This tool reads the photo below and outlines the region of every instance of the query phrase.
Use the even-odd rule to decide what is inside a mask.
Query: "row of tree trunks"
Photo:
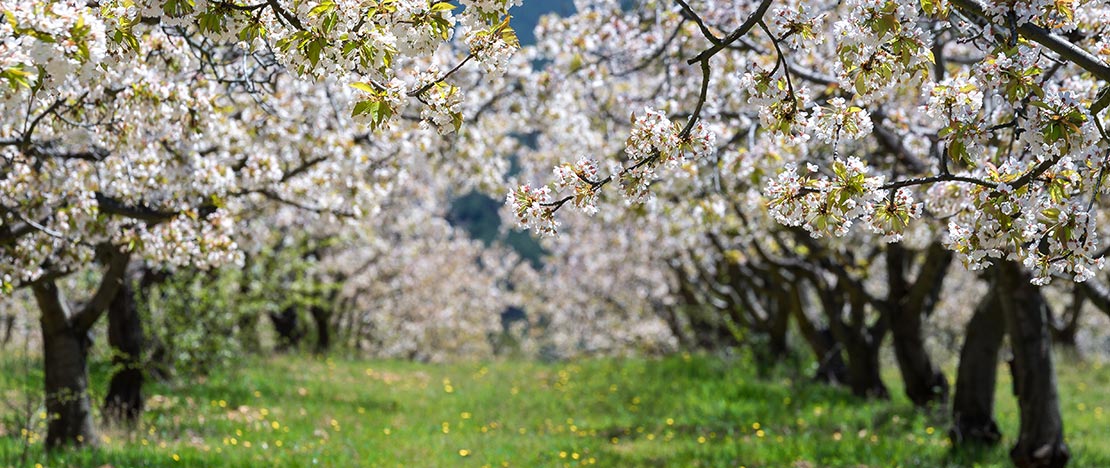
[[[47,277],[29,285],[41,313],[45,404],[48,416],[45,445],[48,450],[63,446],[79,446],[96,445],[98,441],[92,415],[92,407],[88,392],[88,353],[92,344],[91,328],[106,311],[108,316],[108,341],[112,351],[113,373],[103,405],[103,414],[109,422],[132,425],[138,421],[144,406],[142,391],[144,376],[142,356],[146,342],[136,300],[136,293],[145,298],[151,286],[167,278],[164,274],[146,271],[138,278],[138,291],[128,282],[126,272],[130,256],[106,245],[98,248],[98,254],[107,268],[93,297],[80,310],[73,310],[53,277]],[[330,324],[331,314],[327,307],[313,306],[309,311],[316,327],[315,352],[325,353],[331,346]],[[304,334],[297,325],[296,313],[290,309],[272,317],[283,340],[281,346],[287,348],[297,343]],[[4,332],[5,342],[15,321],[13,316]]]
[[[869,322],[867,318],[868,301],[861,286],[840,269],[836,271],[836,283],[827,282],[820,274],[810,273],[806,277],[814,288],[820,301],[833,338],[843,351],[847,367],[847,382],[854,395],[863,398],[875,398],[884,399],[889,397],[889,392],[881,378],[881,366],[879,360],[879,350],[887,331],[885,318],[880,315],[876,321]],[[826,262],[826,267],[832,266]]]
[[[299,346],[306,333],[296,310],[290,306],[278,313],[269,313],[270,319],[278,336],[277,351],[286,352]],[[318,305],[311,305],[309,309],[309,314],[312,318],[316,334],[316,338],[313,349],[316,354],[325,354],[331,348],[331,333],[330,326],[331,312],[329,308]]]
[[[1017,440],[1010,457],[1018,467],[1064,466],[1070,456],[1064,439],[1051,352],[1052,340],[1050,330],[1074,331],[1082,299],[1078,294],[1061,324],[1056,324],[1039,287],[1030,283],[1030,276],[1021,266],[1011,262],[1001,262],[993,271],[995,279],[992,289],[1006,293],[989,295],[979,307],[968,329],[967,341],[961,355],[958,396],[953,405],[953,440],[958,443],[977,441],[992,443],[1000,438],[992,413],[998,355],[1004,333],[1011,335],[1013,387],[1021,412],[1021,425]],[[833,262],[825,261],[820,266],[837,279],[834,283],[802,266],[797,270],[809,280],[820,298],[833,334],[847,358],[849,384],[854,394],[864,397],[886,397],[886,389],[880,378],[878,349],[888,325],[891,329],[893,345],[909,398],[919,407],[945,402],[949,392],[947,380],[930,358],[924,344],[922,325],[935,306],[952,254],[939,245],[933,245],[925,253],[916,279],[911,284],[906,277],[910,264],[908,252],[896,245],[886,251],[890,289],[886,301],[874,301],[854,278]],[[883,317],[869,325],[863,310],[870,304],[883,310]]]

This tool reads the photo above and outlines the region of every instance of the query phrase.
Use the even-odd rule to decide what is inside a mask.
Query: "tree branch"
[[[87,304],[71,318],[71,324],[79,333],[84,334],[91,328],[103,313],[119,291],[123,282],[130,257],[130,252],[122,252],[115,246],[108,244],[101,244],[102,254],[106,256],[107,268],[102,277],[97,290]]]
[[[1104,81],[1110,82],[1110,66],[1100,60],[1085,50],[1073,44],[1068,40],[1032,23],[1025,23],[1017,26],[1017,30],[1020,35],[1032,41],[1036,42],[1057,53],[1065,60],[1075,64],[1091,73],[1098,78]],[[952,4],[964,12],[981,18],[990,21],[977,0],[952,0]]]

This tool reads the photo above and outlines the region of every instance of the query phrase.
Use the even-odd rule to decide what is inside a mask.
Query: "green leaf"
[[[455,131],[458,132],[461,127],[463,123],[463,117],[461,113],[455,112],[457,113],[452,113],[452,123]]]
[[[372,85],[368,83],[360,82],[354,82],[349,85],[356,89],[369,93],[373,94],[377,94],[378,90]]]
[[[865,73],[859,73],[856,78],[855,83],[855,89],[857,94],[862,95],[866,94],[867,90]]]
[[[312,66],[316,66],[319,61],[324,45],[324,38],[318,38],[308,42],[305,49],[307,58],[308,58]]]
[[[336,4],[330,0],[322,2],[315,7],[309,11],[309,16],[318,16],[329,12],[336,8]]]

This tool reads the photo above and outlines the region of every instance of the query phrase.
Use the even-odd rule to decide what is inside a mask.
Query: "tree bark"
[[[13,329],[14,328],[15,316],[11,314],[5,314],[0,320],[3,324],[4,331],[2,341],[0,341],[0,345],[6,345],[11,341]]]
[[[278,335],[277,351],[285,351],[294,348],[298,345],[304,333],[300,326],[297,311],[291,307],[287,307],[280,313],[271,312],[269,315]]]
[[[814,354],[818,365],[814,375],[814,380],[832,385],[839,385],[848,382],[847,369],[843,356],[842,348],[836,341],[829,329],[818,329],[805,311],[805,302],[802,296],[801,284],[794,283],[789,288],[788,301],[787,305],[789,314],[794,317],[800,333]]]
[[[259,315],[254,313],[244,313],[240,312],[240,316],[236,320],[236,331],[235,335],[244,351],[248,353],[257,353],[261,351],[261,342],[258,330]],[[239,278],[240,283],[239,287],[240,301],[249,298],[251,293],[251,281],[253,273],[254,257],[250,255],[244,255],[244,263]]]
[[[123,279],[129,258],[128,254],[119,252],[112,246],[105,245],[98,248],[98,253],[105,257],[108,266],[93,297],[79,311],[72,311],[54,279],[44,279],[32,284],[31,288],[40,310],[43,340],[44,388],[48,419],[45,446],[49,450],[68,445],[96,445],[97,439],[92,419],[90,399],[88,395],[87,358],[91,342],[89,331],[115,296]]]
[[[1083,306],[1086,301],[1086,296],[1082,289],[1077,285],[1073,290],[1071,303],[1066,307],[1059,318],[1051,317],[1049,322],[1051,335],[1053,343],[1063,347],[1078,355],[1077,346],[1077,335],[1079,323],[1082,313]]]
[[[46,409],[48,416],[46,446],[48,450],[67,445],[95,445],[97,441],[92,418],[90,401],[88,396],[87,355],[91,341],[86,331],[72,325],[69,319],[71,315],[68,304],[53,280],[32,285],[32,289],[42,315],[41,319],[45,378],[44,383]]]
[[[111,378],[108,391],[104,401],[103,412],[108,421],[134,425],[141,415],[144,405],[142,390],[144,375],[141,362],[141,357],[144,340],[142,324],[135,301],[133,288],[125,282],[120,288],[108,309],[108,340],[113,352],[112,360],[115,371]]]
[[[1017,441],[1010,453],[1011,460],[1019,467],[1064,467],[1071,456],[1064,441],[1063,424],[1060,412],[1048,325],[1051,313],[1039,287],[1029,283],[1030,276],[1018,265],[1012,262],[1004,262],[999,267],[999,283],[1000,289],[999,300],[1004,316],[1013,354],[1012,374],[1020,411],[1020,429]]]
[[[948,398],[949,386],[946,377],[931,360],[926,349],[922,329],[924,317],[931,311],[943,284],[943,280],[952,257],[952,253],[939,244],[933,244],[926,254],[916,281],[912,285],[904,277],[909,263],[905,249],[898,245],[889,246],[887,252],[889,290],[886,305],[896,359],[903,380],[906,393],[915,406],[924,407],[932,404],[945,402]]]
[[[154,332],[147,336],[142,336],[143,346],[146,351],[144,376],[163,381],[169,381],[173,375],[173,364],[169,345],[158,332]],[[145,304],[148,308],[156,292],[161,297],[166,296],[166,291],[162,290],[156,291],[154,287],[164,284],[172,277],[169,271],[155,269],[145,265],[141,270],[134,297],[137,296],[139,304]],[[154,311],[147,311],[150,315],[146,318],[153,327],[157,328]],[[140,317],[140,325],[144,318]],[[162,317],[163,324],[167,321]]]
[[[1000,441],[1001,435],[993,414],[994,395],[996,386],[998,357],[1005,331],[997,293],[989,293],[978,305],[968,325],[959,361],[953,401],[953,426],[948,434],[954,445],[973,443],[992,445]]]
[[[850,387],[854,395],[865,398],[873,398],[886,399],[890,397],[889,392],[881,378],[878,347],[869,342],[863,337],[853,337],[843,342],[845,352],[848,357],[848,371]]]
[[[849,385],[854,395],[864,398],[873,398],[886,399],[890,397],[889,392],[881,378],[881,368],[879,358],[879,349],[886,331],[882,318],[873,326],[868,326],[865,322],[865,312],[866,302],[859,294],[848,291],[835,291],[829,296],[840,294],[847,296],[847,300],[828,300],[825,305],[832,308],[826,311],[833,335],[842,345],[847,358]],[[850,318],[850,323],[844,323],[840,310],[846,307]]]
[[[317,337],[315,345],[315,352],[318,354],[325,354],[330,348],[330,335],[329,322],[330,314],[328,309],[322,306],[316,305],[310,306],[310,312],[315,323]]]
[[[769,345],[775,360],[780,361],[786,358],[789,353],[788,333],[790,314],[789,306],[792,301],[790,297],[791,292],[786,284],[780,284],[775,292],[775,300],[773,306],[765,308],[768,315],[768,323]],[[776,280],[785,281],[784,277],[778,276]]]

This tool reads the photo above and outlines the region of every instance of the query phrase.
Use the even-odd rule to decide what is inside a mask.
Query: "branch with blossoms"
[[[717,38],[685,1],[677,0],[681,7],[696,23],[713,45],[687,61],[690,65],[700,63],[701,83],[694,110],[681,130],[663,114],[647,107],[639,118],[633,113],[633,127],[625,152],[634,163],[621,169],[616,175],[628,201],[644,201],[650,194],[648,189],[651,182],[658,178],[655,170],[660,164],[675,167],[691,158],[697,159],[715,152],[716,135],[704,128],[699,119],[708,95],[708,89],[712,71],[710,61],[714,56],[745,35],[759,23],[771,4],[771,0],[763,0],[747,20],[723,39]],[[517,217],[519,225],[546,235],[557,235],[558,222],[554,218],[555,212],[573,199],[576,207],[591,215],[597,212],[597,192],[614,179],[612,174],[599,181],[591,178],[597,171],[597,162],[588,158],[582,158],[573,165],[565,163],[555,168],[555,191],[572,186],[575,194],[552,200],[552,190],[547,185],[533,189],[529,184],[521,185],[507,195],[507,203]]]
[[[682,127],[665,131],[681,137],[705,118],[748,127],[758,109],[758,121],[750,125],[749,145],[774,145],[773,155],[793,165],[758,168],[777,180],[756,182],[773,218],[815,235],[845,235],[853,224],[862,224],[888,241],[898,241],[912,220],[928,212],[954,222],[951,247],[968,266],[977,267],[982,258],[1013,254],[1020,260],[1031,258],[1038,275],[1061,265],[1082,279],[1094,263],[1089,213],[1103,188],[1108,140],[1098,114],[1110,104],[1110,88],[1102,88],[1110,73],[1102,58],[1083,49],[1093,38],[1079,33],[1074,44],[1053,32],[1081,22],[1067,4],[1041,8],[965,0],[949,2],[839,1],[833,10],[810,12],[805,1],[772,7],[772,1],[754,2],[755,11],[727,35],[710,23],[730,16],[708,4],[703,16],[685,0],[676,0],[666,30],[650,36],[647,60],[635,67],[598,65],[583,72],[585,81],[613,69],[638,71],[668,55],[667,44],[683,54],[681,37],[702,36],[709,45],[685,63],[701,67],[701,82],[677,85],[693,107]],[[634,135],[624,149],[628,158],[605,178],[592,175],[599,163],[586,158],[557,164],[554,183],[542,186],[522,185],[507,198],[522,225],[549,235],[558,231],[554,213],[570,203],[593,215],[599,192],[616,179],[630,201],[642,200],[667,156],[655,146],[645,155],[636,155]],[[721,81],[722,103],[726,106],[745,99],[749,109],[719,109],[706,101],[712,69],[710,59],[722,51],[740,67],[738,87]],[[674,87],[672,77],[690,75],[663,62],[665,72],[656,91]],[[949,14],[968,20],[939,32],[928,25],[944,25]],[[617,57],[604,45],[583,52],[604,58]],[[613,98],[590,87],[581,93],[600,101]],[[644,125],[645,113],[634,113],[632,134]],[[829,17],[835,34],[821,35],[822,18]],[[578,59],[564,63],[574,74],[583,66]],[[1054,72],[1080,71],[1064,83]],[[990,51],[981,55],[961,53],[961,48]],[[613,118],[608,106],[600,106],[601,118]],[[612,24],[627,28],[617,12]],[[733,136],[723,148],[732,149],[739,140]],[[831,47],[811,47],[831,38]],[[714,115],[702,117],[703,106]]]
[[[659,167],[675,168],[691,160],[700,159],[716,151],[716,136],[697,121],[698,115],[692,115],[685,126],[681,128],[662,113],[646,107],[641,115],[633,115],[633,127],[624,152],[633,163],[602,179],[596,179],[598,161],[583,156],[574,164],[564,163],[553,169],[556,180],[552,185],[533,188],[527,184],[521,185],[507,195],[507,201],[521,226],[545,235],[557,235],[558,222],[553,215],[569,201],[588,215],[596,214],[598,192],[613,180],[617,180],[627,200],[639,202],[649,198],[649,185],[659,177],[656,171]],[[569,187],[574,193],[557,199],[551,195]]]

